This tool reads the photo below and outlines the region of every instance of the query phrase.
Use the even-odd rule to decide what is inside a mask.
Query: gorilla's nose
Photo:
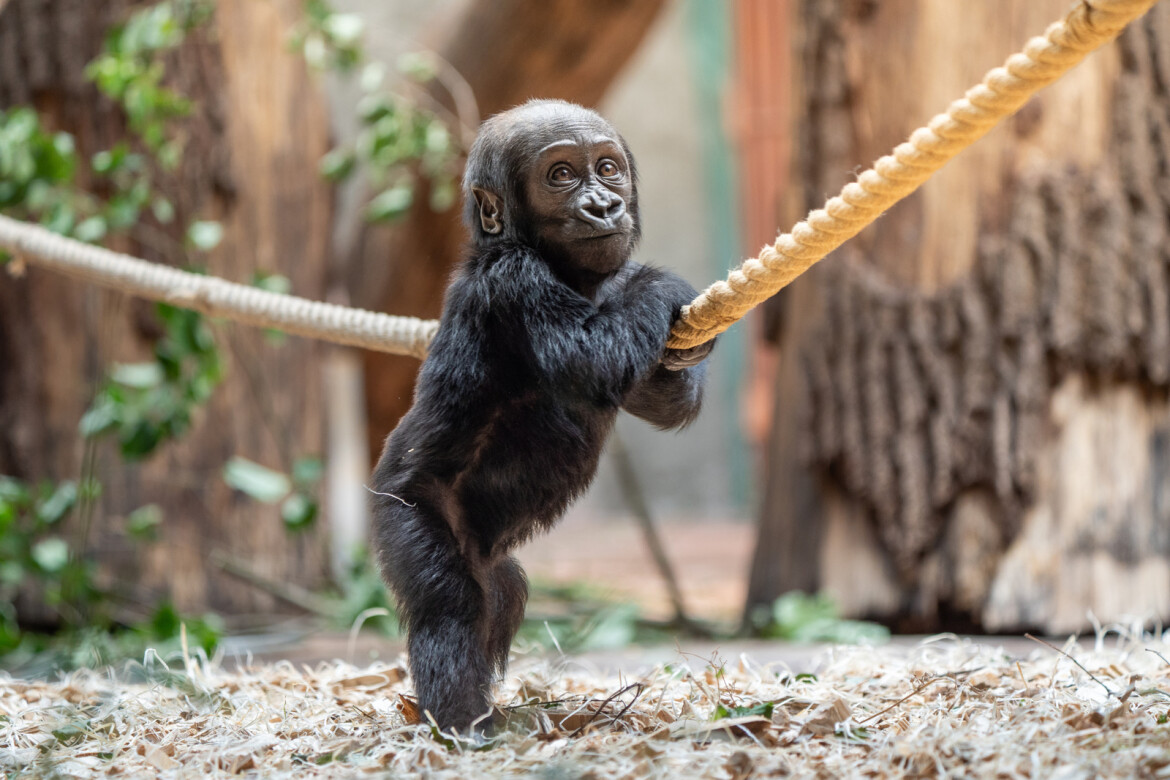
[[[586,196],[580,210],[582,218],[587,222],[599,228],[611,228],[616,226],[617,221],[625,212],[625,202],[621,197],[607,190],[590,191]]]

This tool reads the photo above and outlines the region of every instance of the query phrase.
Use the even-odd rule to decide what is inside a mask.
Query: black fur
[[[706,365],[670,370],[662,364],[667,336],[681,306],[693,300],[695,289],[673,274],[627,262],[637,235],[636,189],[631,192],[632,228],[612,272],[577,274],[572,250],[540,247],[541,237],[527,221],[527,203],[519,189],[537,129],[490,119],[471,153],[466,174],[467,212],[475,246],[447,291],[441,325],[419,377],[412,408],[389,437],[374,475],[376,543],[383,574],[397,597],[420,707],[430,712],[441,727],[463,731],[490,709],[492,676],[505,671],[510,645],[523,617],[528,584],[511,551],[531,535],[552,525],[592,481],[603,446],[620,407],[664,429],[686,426],[698,414]],[[472,186],[503,193],[505,231],[491,236],[478,229]],[[539,121],[539,132],[548,135],[548,101],[508,112]],[[611,128],[590,111],[555,102],[550,113],[561,112]]]

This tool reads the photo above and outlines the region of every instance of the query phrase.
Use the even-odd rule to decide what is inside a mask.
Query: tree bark
[[[793,587],[827,589],[849,614],[879,616],[906,629],[1069,630],[1085,627],[1087,609],[1106,622],[1128,615],[1170,617],[1170,503],[1166,487],[1170,376],[1170,92],[1170,9],[1158,7],[1110,46],[1057,83],[791,289],[783,336],[768,484],[748,608]],[[882,3],[805,1],[798,87],[804,208],[816,207],[846,182],[849,171],[878,157],[1068,8],[1062,0],[1022,3],[998,0],[955,8],[927,0]]]
[[[94,475],[104,486],[87,540],[108,579],[132,587],[132,596],[146,605],[168,596],[184,611],[259,612],[276,608],[274,598],[208,567],[209,553],[217,550],[249,561],[259,576],[311,586],[319,583],[327,567],[323,523],[299,537],[288,536],[275,508],[260,505],[228,488],[221,476],[225,460],[237,454],[286,472],[298,455],[323,455],[323,417],[319,370],[323,347],[293,338],[275,347],[257,330],[221,324],[214,329],[227,376],[187,433],[140,464],[124,463],[111,443],[99,442],[93,452]],[[331,190],[317,175],[317,161],[328,148],[327,114],[303,64],[287,50],[287,33],[301,11],[297,0],[219,0],[210,27],[195,32],[169,59],[167,83],[196,103],[194,114],[182,124],[186,142],[183,168],[162,186],[178,212],[173,227],[147,221],[118,247],[147,259],[172,264],[202,263],[210,274],[247,282],[258,271],[287,275],[296,293],[312,298],[324,296]],[[110,363],[148,359],[159,330],[150,305],[32,268],[23,279],[0,278],[0,472],[30,480],[78,478],[86,447],[77,425]],[[74,133],[81,161],[126,137],[122,112],[95,91],[82,74],[110,26],[123,18],[135,3],[79,0],[11,0],[0,14],[0,105],[33,104],[51,127]],[[182,227],[193,218],[220,220],[226,232],[222,244],[204,258],[189,258],[182,248]],[[165,511],[160,542],[141,550],[125,535],[125,514],[151,502]]]
[[[566,0],[556,3],[533,3],[526,0],[473,0],[453,23],[441,33],[434,49],[466,80],[475,97],[481,119],[534,97],[564,99],[591,106],[596,104],[636,50],[665,3],[661,0]],[[434,318],[440,314],[444,288],[467,240],[458,207],[442,213],[431,212],[424,192],[403,222],[391,228],[367,228],[358,244],[349,284],[351,297],[358,305],[398,314]],[[384,438],[410,406],[419,362],[409,358],[367,353],[364,357],[371,456],[377,458]],[[447,95],[436,93],[436,99],[449,100]]]

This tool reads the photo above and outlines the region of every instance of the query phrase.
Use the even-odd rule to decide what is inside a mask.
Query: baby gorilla
[[[430,712],[440,728],[466,731],[490,710],[492,673],[502,674],[528,598],[525,575],[510,552],[533,534],[551,526],[590,483],[619,408],[665,429],[685,427],[699,412],[705,368],[701,363],[714,342],[684,351],[664,348],[673,321],[696,292],[676,275],[628,262],[640,233],[634,161],[622,137],[595,112],[561,101],[533,101],[486,121],[470,152],[464,178],[465,217],[474,243],[447,292],[440,327],[419,376],[413,406],[389,437],[374,475],[376,544],[383,574],[398,599],[399,617],[408,634],[409,661],[420,708]]]

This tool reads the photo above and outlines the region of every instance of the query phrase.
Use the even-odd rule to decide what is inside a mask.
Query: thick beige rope
[[[424,358],[438,325],[436,321],[382,314],[275,293],[213,277],[199,275],[142,260],[60,236],[41,227],[0,216],[0,247],[31,263],[127,293],[266,328],[357,347]]]
[[[1036,37],[962,97],[852,183],[754,258],[747,260],[724,281],[714,283],[685,308],[671,335],[669,347],[695,347],[727,329],[757,304],[770,297],[924,183],[939,168],[1021,106],[1035,92],[1063,75],[1092,51],[1117,37],[1128,24],[1150,9],[1159,0],[1080,0],[1064,20],[1051,25],[1042,37]],[[424,357],[438,322],[375,313],[297,298],[161,266],[58,236],[44,229],[0,216],[0,246],[36,263],[107,287],[259,326],[373,350]]]
[[[1126,26],[1156,4],[1157,0],[1080,0],[1064,19],[1051,25],[1044,35],[1030,39],[1022,52],[1010,56],[1002,67],[993,68],[976,86],[896,148],[820,208],[730,274],[727,279],[709,286],[684,312],[672,331],[669,347],[693,348],[722,332],[759,303],[773,295],[920,186],[953,157],[987,133],[996,123],[1018,110],[1035,92],[1059,78],[1095,49],[1115,39]]]

